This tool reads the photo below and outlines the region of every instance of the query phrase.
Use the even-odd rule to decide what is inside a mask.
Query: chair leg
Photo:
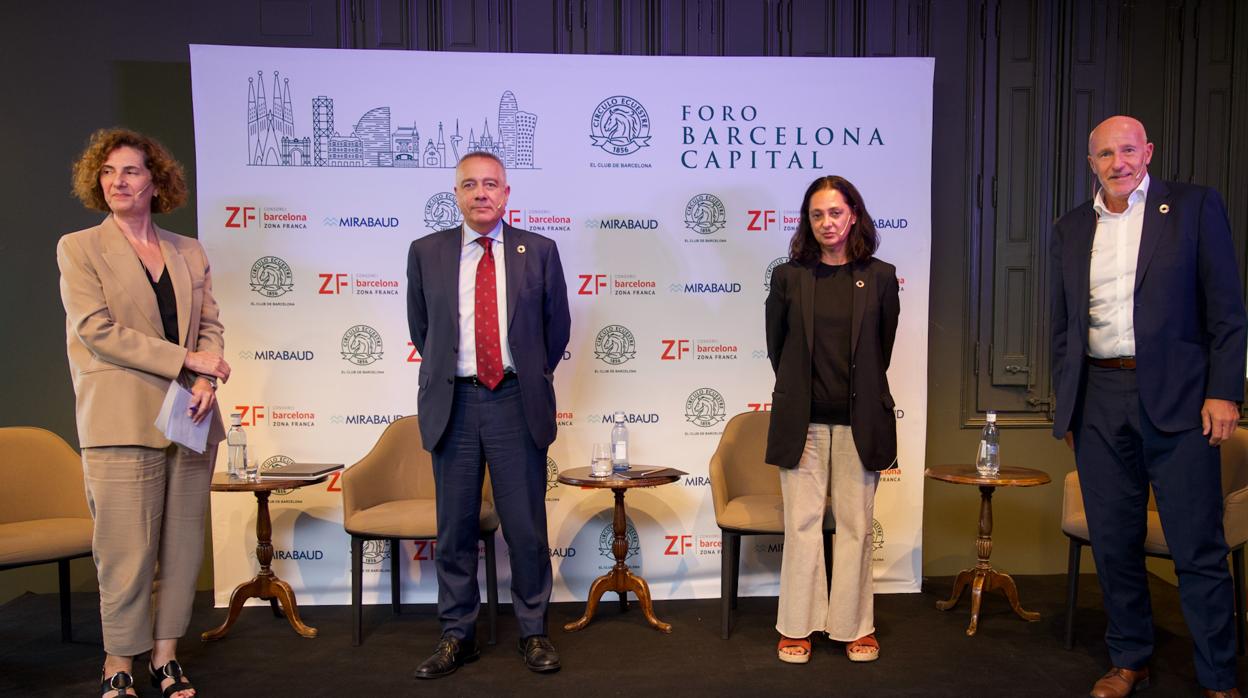
[[[829,593],[831,589],[832,557],[832,545],[834,532],[826,530],[823,534],[823,550],[824,554],[825,576]]]
[[[357,646],[361,645],[362,627],[362,559],[363,539],[352,535],[351,544],[351,580],[352,588],[351,592],[352,606],[352,645]]]
[[[739,591],[739,575],[741,563],[741,546],[742,536],[738,533],[733,533],[731,543],[732,567],[731,592],[731,606],[734,610],[738,607]]]
[[[730,538],[734,534],[721,530],[721,639],[729,640],[731,621],[731,593],[732,580],[735,570],[731,557],[731,549]]]
[[[1066,618],[1065,637],[1064,646],[1068,650],[1073,649],[1074,639],[1073,624],[1077,598],[1082,545],[1079,541],[1071,537],[1069,544],[1067,583]]]
[[[396,615],[401,614],[401,585],[400,564],[401,560],[399,554],[401,550],[400,540],[395,539],[389,539],[390,573],[391,597],[392,612]]]
[[[68,559],[58,560],[59,594],[61,621],[61,633],[62,641],[67,643],[72,641],[70,585],[70,568]]]
[[[483,535],[485,546],[485,563],[487,590],[487,611],[489,628],[488,645],[496,645],[498,606],[498,589],[497,576],[495,531],[490,531]]]
[[[1245,655],[1246,634],[1245,583],[1245,553],[1244,546],[1242,545],[1232,551],[1232,572],[1235,601],[1234,605],[1236,617],[1235,623],[1237,642],[1237,653],[1241,656]]]

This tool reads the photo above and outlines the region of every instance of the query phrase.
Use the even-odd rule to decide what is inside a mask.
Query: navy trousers
[[[1140,404],[1135,371],[1089,366],[1074,425],[1076,459],[1093,552],[1108,618],[1106,638],[1112,665],[1132,669],[1144,668],[1153,652],[1154,634],[1143,549],[1150,483],[1178,579],[1182,611],[1193,640],[1197,679],[1206,689],[1230,689],[1236,685],[1233,594],[1227,559],[1229,551],[1224,537],[1220,458],[1219,448],[1210,446],[1200,427],[1174,433],[1157,431]]]
[[[549,554],[545,503],[546,481],[546,449],[537,448],[525,422],[519,382],[509,377],[492,390],[470,383],[456,383],[447,432],[432,452],[436,491],[438,536],[435,565],[439,586],[438,610],[443,633],[464,640],[474,639],[480,599],[477,577],[478,563],[479,519],[483,477],[488,462],[494,501],[509,550],[513,607],[522,637],[546,634],[546,612],[552,588],[552,569]]]

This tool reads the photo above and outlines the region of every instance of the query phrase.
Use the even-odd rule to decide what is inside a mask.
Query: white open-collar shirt
[[[1089,280],[1089,307],[1088,352],[1094,358],[1130,357],[1135,355],[1134,319],[1134,289],[1147,192],[1151,178],[1147,174],[1129,196],[1127,208],[1121,213],[1113,213],[1105,205],[1102,190],[1097,193],[1093,205],[1097,220],[1092,249]]]
[[[482,236],[464,223],[461,227],[462,232],[458,290],[459,298],[459,348],[457,359],[456,375],[464,377],[477,375],[477,365],[475,341],[476,318],[475,313],[475,281],[478,264],[484,256],[484,247],[475,241]],[[504,371],[514,371],[514,362],[508,345],[507,322],[506,268],[504,249],[503,225],[501,219],[492,230],[484,236],[493,239],[491,247],[495,265],[495,278],[498,315],[498,333]]]

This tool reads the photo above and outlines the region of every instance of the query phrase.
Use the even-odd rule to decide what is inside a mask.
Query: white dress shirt
[[[475,240],[484,236],[471,229],[466,223],[462,225],[462,239],[459,272],[459,313],[459,347],[456,371],[456,376],[465,377],[477,375],[477,365],[475,341],[475,281],[478,264],[484,255],[484,248]],[[514,371],[514,364],[508,343],[507,320],[506,271],[502,221],[485,236],[494,240],[491,246],[495,264],[497,307],[499,311],[499,323],[498,334],[504,371]]]
[[[1088,354],[1096,359],[1135,356],[1134,317],[1134,290],[1147,191],[1150,179],[1147,173],[1134,191],[1129,195],[1127,208],[1121,213],[1113,213],[1105,205],[1102,191],[1097,193],[1093,205],[1097,220],[1092,248],[1089,283],[1089,313]]]

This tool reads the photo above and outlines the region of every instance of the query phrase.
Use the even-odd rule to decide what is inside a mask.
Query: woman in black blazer
[[[790,243],[790,261],[774,269],[766,305],[767,350],[776,376],[765,462],[780,467],[785,526],[777,629],[781,635],[777,656],[786,663],[807,663],[811,653],[810,635],[817,631],[845,644],[850,661],[873,661],[880,655],[874,632],[871,554],[874,497],[880,471],[896,464],[896,423],[886,375],[896,334],[900,293],[894,266],[872,257],[880,240],[857,188],[839,175],[815,179],[804,194],[799,225]],[[829,594],[823,563],[822,525],[826,494],[830,492],[836,522],[831,587]]]

